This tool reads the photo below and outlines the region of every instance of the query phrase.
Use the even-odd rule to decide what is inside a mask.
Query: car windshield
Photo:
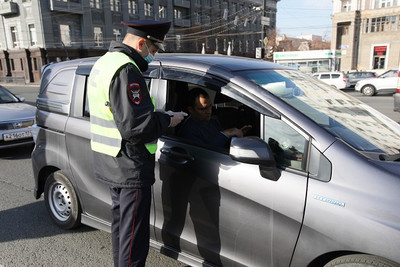
[[[387,78],[394,77],[398,77],[398,70],[390,70],[384,73],[377,77],[380,78]]]
[[[323,85],[310,76],[294,70],[251,70],[238,72],[238,74],[252,81],[270,92],[309,118],[336,137],[342,140],[364,154],[374,153],[391,155],[400,153],[400,125],[375,110],[357,99],[339,90]]]
[[[5,88],[0,86],[0,104],[9,103],[15,103],[19,102],[19,99],[16,97],[6,89]]]

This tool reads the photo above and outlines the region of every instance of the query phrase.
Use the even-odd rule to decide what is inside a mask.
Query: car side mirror
[[[259,165],[260,171],[261,176],[268,179],[276,181],[280,176],[280,172],[277,167],[273,154],[268,144],[258,137],[244,137],[242,138],[233,138],[231,142],[230,149],[230,156],[233,160],[244,163],[256,165]]]
[[[25,101],[25,97],[18,95],[17,98],[18,98],[20,102],[24,102]]]

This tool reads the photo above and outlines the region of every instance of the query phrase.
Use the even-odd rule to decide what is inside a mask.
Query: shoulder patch
[[[141,89],[139,83],[134,82],[129,84],[128,93],[129,97],[134,104],[140,104],[142,100],[142,94]]]

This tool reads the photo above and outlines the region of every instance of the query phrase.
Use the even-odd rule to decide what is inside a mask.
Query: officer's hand
[[[169,127],[174,127],[180,123],[184,118],[184,117],[188,115],[187,113],[183,112],[174,112],[171,114],[170,112],[170,123]]]

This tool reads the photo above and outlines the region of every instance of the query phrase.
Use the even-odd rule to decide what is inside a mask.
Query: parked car
[[[354,87],[357,82],[364,79],[372,78],[376,78],[376,73],[374,72],[363,71],[359,71],[357,72],[351,72],[346,75],[349,81],[349,87]]]
[[[32,129],[32,125],[34,124],[36,107],[23,103],[25,98],[16,96],[4,87],[0,85],[0,149],[24,145],[33,144]]]
[[[151,218],[151,244],[153,248],[192,266],[325,266],[340,266],[345,262],[366,266],[374,265],[399,266],[400,262],[400,164],[399,159],[400,125],[347,94],[319,82],[310,76],[293,69],[261,60],[213,55],[175,54],[159,54],[144,74],[158,109],[178,111],[185,111],[186,95],[191,88],[200,87],[208,92],[213,102],[214,113],[225,128],[252,124],[252,129],[244,138],[233,138],[229,148],[220,148],[196,143],[176,135],[178,129],[172,128],[158,140]],[[34,195],[38,200],[43,193],[49,215],[56,224],[65,229],[78,227],[81,223],[110,232],[111,216],[110,209],[111,201],[108,186],[94,179],[92,172],[92,152],[90,146],[90,111],[87,104],[86,87],[88,76],[96,57],[51,64],[44,68],[37,103],[37,124],[39,129],[32,157],[34,180]]]
[[[333,88],[340,89],[344,89],[350,86],[350,85],[347,78],[345,74],[341,72],[322,72],[318,73],[314,73],[312,76],[333,87]]]
[[[358,91],[367,96],[373,96],[379,93],[395,93],[397,88],[397,79],[399,71],[397,69],[393,69],[386,72],[375,78],[367,79],[362,80],[356,83],[355,91]]]
[[[400,72],[398,72],[397,85],[396,93],[394,95],[394,111],[400,112]]]

